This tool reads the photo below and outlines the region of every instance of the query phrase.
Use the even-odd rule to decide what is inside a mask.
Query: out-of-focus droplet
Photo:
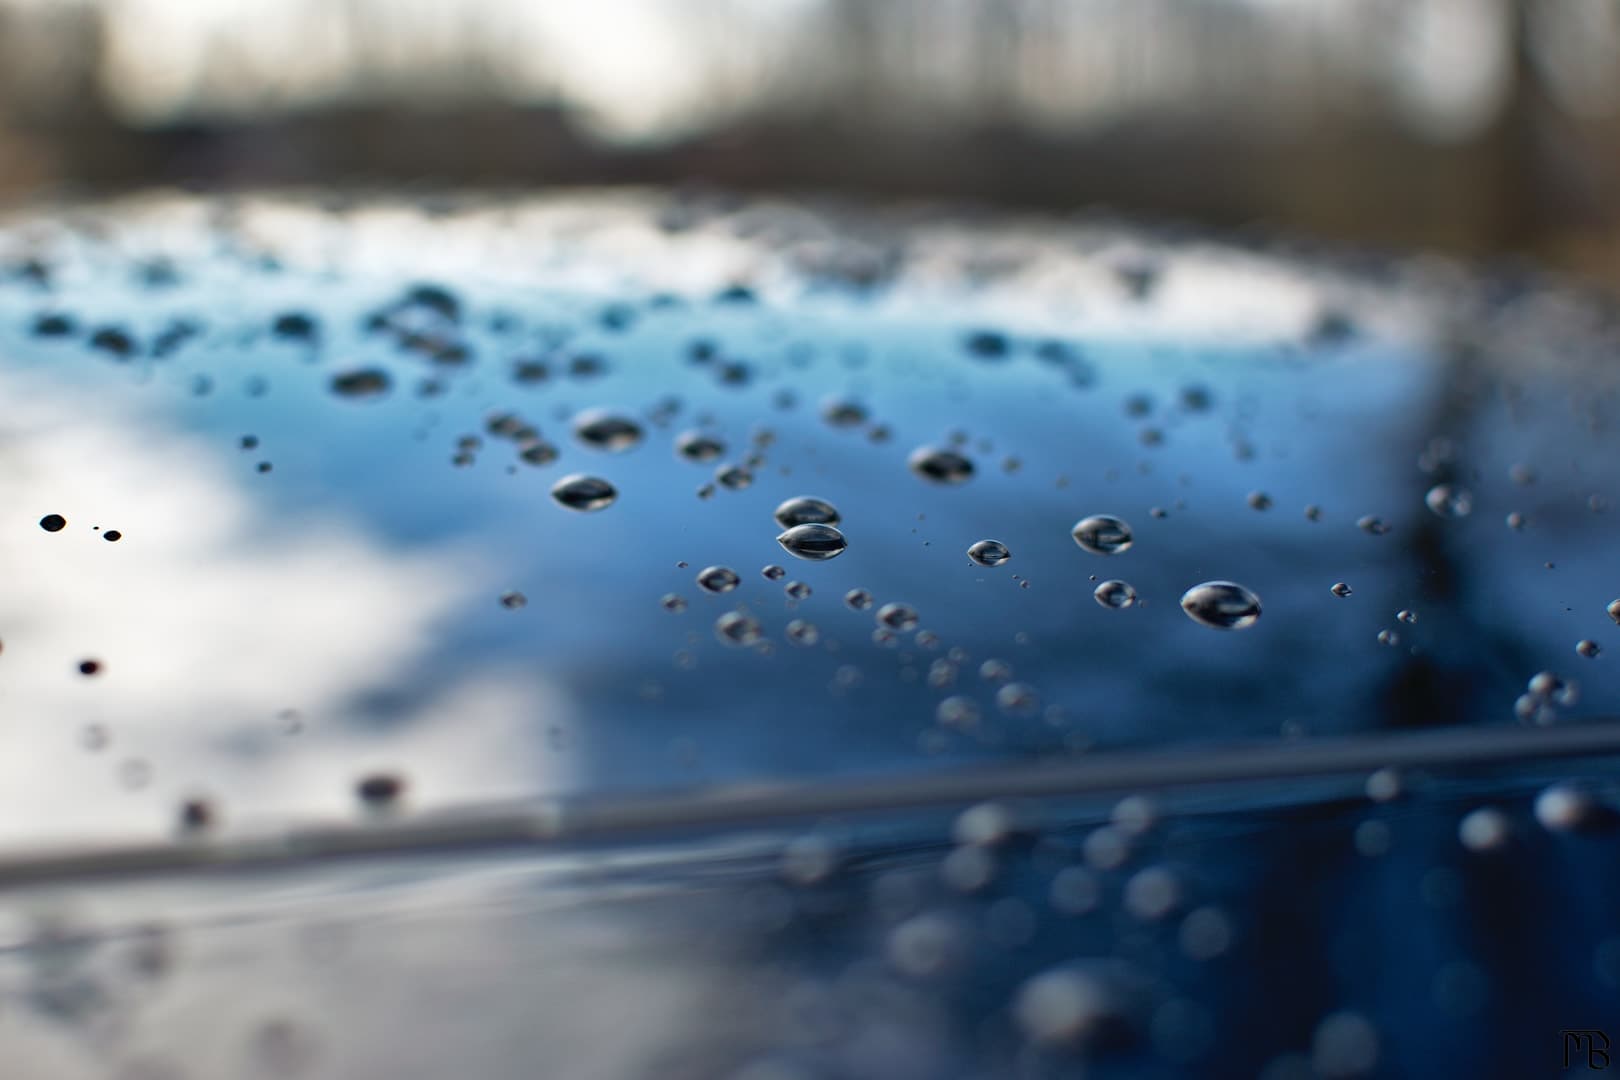
[[[1391,527],[1380,518],[1374,515],[1365,515],[1356,521],[1356,527],[1371,535],[1384,535],[1391,531]]]
[[[1337,597],[1344,598],[1349,597],[1353,591],[1350,585],[1344,582],[1338,582],[1331,586],[1330,590],[1333,595]]]
[[[1211,581],[1192,587],[1181,597],[1181,606],[1188,616],[1202,625],[1220,629],[1242,629],[1253,625],[1262,613],[1259,597],[1244,586],[1228,581]]]
[[[387,372],[379,368],[364,368],[334,375],[330,382],[332,392],[341,397],[352,399],[362,399],[380,396],[388,391],[391,385],[391,380]]]
[[[857,588],[847,591],[844,598],[845,604],[852,610],[861,611],[870,609],[874,603],[874,597],[868,590]]]
[[[1259,511],[1269,510],[1273,506],[1273,501],[1269,495],[1262,491],[1253,491],[1248,494],[1246,500],[1250,508]]]
[[[1381,768],[1369,775],[1365,787],[1368,798],[1375,802],[1383,803],[1392,801],[1402,794],[1404,787],[1400,773],[1390,768]]]
[[[915,449],[908,459],[908,466],[913,473],[932,482],[952,485],[964,483],[972,477],[975,471],[972,461],[955,451],[938,447],[925,446]]]
[[[1534,801],[1534,813],[1537,820],[1543,827],[1551,831],[1570,831],[1586,827],[1595,821],[1599,812],[1599,806],[1591,794],[1579,787],[1569,783],[1555,783],[1542,791]]]
[[[1137,597],[1134,587],[1121,580],[1110,580],[1100,583],[1094,590],[1094,599],[1103,607],[1119,610],[1129,608],[1135,605]]]
[[[876,613],[877,621],[891,629],[901,631],[909,631],[915,629],[919,621],[917,610],[906,604],[895,601],[882,606]]]
[[[1304,507],[1304,516],[1308,521],[1315,522],[1320,520],[1322,512],[1319,506],[1312,504]]]
[[[830,502],[810,496],[800,496],[785,500],[772,512],[776,522],[786,530],[799,525],[810,524],[837,525],[840,520],[840,513]]]
[[[709,566],[700,571],[696,577],[697,584],[706,591],[715,594],[726,593],[736,588],[740,582],[740,578],[734,570],[723,566]]]
[[[821,403],[821,418],[831,426],[841,428],[857,427],[865,423],[868,417],[868,412],[864,405],[852,400],[840,398],[830,398]]]
[[[701,431],[689,431],[679,435],[675,442],[675,447],[678,454],[687,460],[698,463],[709,463],[717,460],[725,453],[726,447],[725,443],[717,437]]]
[[[805,600],[812,594],[812,588],[808,584],[798,581],[791,581],[783,588],[786,595],[795,600]]]
[[[510,591],[500,596],[500,602],[503,607],[509,610],[519,610],[526,606],[527,600],[523,593],[516,591]]]
[[[753,483],[753,474],[748,468],[737,464],[727,464],[717,469],[714,475],[717,483],[728,490],[736,491],[745,489]]]
[[[998,689],[995,699],[998,708],[1006,715],[1016,717],[1032,717],[1039,711],[1040,699],[1038,692],[1029,684],[1018,682],[1009,682]]]
[[[677,594],[667,593],[660,600],[661,605],[665,611],[678,614],[687,610],[687,601]]]
[[[1397,612],[1396,617],[1400,622],[1408,624],[1414,624],[1419,620],[1416,612],[1409,609],[1403,609]]]
[[[846,550],[847,542],[843,534],[834,526],[821,524],[802,524],[788,529],[775,538],[781,547],[796,558],[813,561],[825,561],[836,557]]]
[[[988,567],[996,567],[1010,560],[1010,550],[998,540],[986,539],[974,543],[967,551],[968,556],[976,563]]]
[[[1490,807],[1483,807],[1472,811],[1462,818],[1458,828],[1459,840],[1467,850],[1481,853],[1500,849],[1506,845],[1511,833],[1508,817],[1500,810]]]
[[[1400,640],[1398,633],[1389,629],[1381,629],[1377,635],[1377,641],[1381,644],[1392,647],[1398,645]]]
[[[1429,490],[1425,496],[1425,504],[1436,515],[1443,518],[1459,518],[1468,516],[1471,512],[1473,504],[1472,494],[1466,489],[1452,484],[1437,484]]]
[[[737,647],[748,647],[758,644],[763,636],[758,620],[742,612],[730,611],[720,615],[715,624],[715,632],[718,639],[724,644]]]
[[[816,645],[820,639],[819,629],[812,623],[803,619],[794,619],[787,623],[784,632],[789,643],[799,647],[810,647]]]
[[[936,708],[936,721],[942,726],[958,730],[971,730],[977,727],[981,718],[980,706],[973,699],[959,695],[953,695],[942,700]]]
[[[764,567],[761,572],[766,579],[774,581],[782,579],[786,574],[785,569],[779,565],[771,564]]]
[[[1128,524],[1119,518],[1108,515],[1093,515],[1080,520],[1072,529],[1071,534],[1076,543],[1085,550],[1100,555],[1112,555],[1121,553],[1132,547],[1133,535]]]
[[[580,442],[591,448],[615,453],[629,450],[640,443],[643,437],[643,431],[639,423],[630,418],[603,409],[591,409],[579,414],[573,421],[573,433]]]
[[[1620,598],[1610,602],[1606,607],[1606,611],[1609,616],[1616,624],[1620,624]]]
[[[601,478],[583,474],[572,474],[559,480],[550,490],[551,497],[563,507],[582,512],[600,511],[613,504],[617,497],[617,491],[610,482]]]
[[[1525,519],[1522,513],[1515,511],[1507,515],[1505,520],[1508,527],[1515,530],[1521,530],[1525,524]]]
[[[1596,641],[1589,639],[1581,639],[1575,647],[1578,654],[1587,658],[1595,658],[1601,654],[1601,648]]]

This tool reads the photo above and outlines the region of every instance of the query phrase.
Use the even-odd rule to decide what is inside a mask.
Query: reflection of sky
[[[15,517],[0,538],[18,581],[0,600],[0,689],[13,751],[0,756],[16,839],[163,826],[183,792],[210,791],[231,815],[342,811],[357,772],[399,768],[423,804],[578,788],[605,789],[927,768],[944,761],[1105,745],[1370,729],[1433,720],[1504,723],[1525,680],[1543,666],[1582,676],[1589,713],[1609,708],[1615,688],[1572,644],[1604,633],[1603,531],[1614,518],[1586,510],[1587,494],[1616,491],[1599,432],[1565,428],[1557,409],[1580,369],[1548,374],[1527,390],[1518,421],[1500,416],[1488,370],[1465,379],[1428,352],[1422,290],[1388,296],[1351,280],[1200,244],[1169,255],[1117,231],[915,226],[898,280],[865,296],[801,277],[806,244],[823,254],[844,244],[834,224],[804,215],[722,214],[675,235],[648,228],[646,207],[621,198],[486,209],[441,222],[378,208],[339,222],[287,205],[246,203],[233,230],[212,233],[182,204],[129,207],[115,247],[65,239],[58,297],[5,286],[6,428]],[[473,364],[439,371],[361,329],[364,314],[426,276],[454,283],[468,305]],[[175,313],[204,319],[203,336],[168,358],[118,365],[72,341],[30,339],[22,329],[42,305],[129,325],[144,342]],[[785,496],[828,497],[843,513],[850,550],[822,565],[792,560],[775,545],[771,510]],[[741,456],[759,427],[775,434],[751,488],[696,498],[713,470],[677,459],[672,437],[707,423]],[[1262,596],[1266,613],[1252,630],[1224,635],[1192,624],[1176,607],[1183,589],[1216,577],[1242,581]],[[646,415],[667,397],[680,411],[628,454],[597,454],[572,442],[566,418],[589,406]],[[451,466],[455,444],[495,411],[517,411],[563,451],[556,464],[534,469],[489,435],[469,468]],[[1477,503],[1470,519],[1444,523],[1424,509],[1419,453],[1444,433]],[[872,617],[839,601],[854,586],[915,605],[941,649],[874,645]],[[978,737],[937,731],[928,668],[951,647],[967,651],[955,685],[987,713]],[[980,473],[963,488],[932,488],[905,470],[910,450],[961,430]],[[1059,714],[1000,718],[977,665],[1002,659]],[[550,482],[574,470],[610,477],[620,501],[600,514],[564,513],[545,495]],[[1076,518],[1104,511],[1132,522],[1136,547],[1107,560],[1080,552],[1067,533]],[[344,402],[326,391],[331,372],[367,363],[388,368],[396,388],[380,402]],[[712,620],[738,604],[760,616],[774,654],[721,647]],[[893,432],[884,444],[818,420],[826,395],[852,396]],[[1299,346],[1324,302],[1347,307],[1364,336],[1341,345]],[[319,349],[265,339],[270,318],[293,307],[322,318]],[[747,383],[727,387],[686,354],[699,335],[751,366]],[[1153,300],[1130,300],[1111,268],[1147,257],[1166,269]],[[172,253],[181,283],[152,291],[129,285],[131,258]],[[549,382],[515,386],[506,364],[562,337]],[[973,360],[960,347],[963,330],[988,324],[1012,335],[1007,360]],[[1144,603],[1116,613],[1093,602],[1091,574],[1130,580]],[[703,595],[692,578],[710,563],[735,567],[744,584],[726,598]],[[972,566],[962,552],[987,535],[1010,545],[1014,560],[995,571]],[[815,590],[796,607],[758,571],[774,561]],[[287,269],[267,273],[209,248],[275,249]],[[137,755],[156,770],[146,792],[122,791],[117,766]],[[633,303],[629,329],[605,330],[595,318],[608,297]],[[1081,360],[1069,367],[1038,359],[1031,345],[1058,335]],[[751,280],[765,304],[712,304],[719,286]],[[782,639],[794,616],[821,627],[820,646],[797,650]],[[574,352],[598,353],[610,367],[595,379],[564,374]],[[1538,465],[1538,485],[1518,490],[1506,477],[1512,454]],[[85,724],[105,724],[113,745],[96,755],[78,745]],[[304,715],[303,735],[277,734],[285,708]],[[1353,527],[1367,513],[1394,527],[1380,538]],[[71,528],[48,536],[34,522],[64,512]],[[83,655],[108,665],[94,681],[73,671]],[[1207,388],[1209,411],[1189,411],[1180,394]],[[425,400],[413,388],[432,373],[447,391]],[[1501,523],[1514,507],[1532,520],[1523,534]],[[660,609],[666,591],[690,601],[679,616]],[[667,306],[644,302],[665,288],[689,298]],[[96,539],[92,523],[124,532],[116,546]],[[496,602],[509,589],[529,598],[518,612]],[[1275,503],[1262,513],[1244,502],[1257,489]]]

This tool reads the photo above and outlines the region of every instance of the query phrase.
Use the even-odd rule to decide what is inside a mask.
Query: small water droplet
[[[746,489],[753,483],[753,475],[749,469],[741,465],[735,464],[727,464],[717,469],[715,473],[715,481],[727,489],[735,491]]]
[[[697,584],[706,591],[716,594],[728,592],[736,588],[740,583],[740,578],[734,570],[723,566],[709,566],[700,571],[696,578]]]
[[[1307,520],[1313,522],[1319,521],[1323,512],[1319,506],[1313,504],[1307,505],[1304,509],[1304,515]]]
[[[879,626],[873,630],[871,637],[874,644],[884,648],[894,648],[898,646],[899,639],[895,631],[887,627]]]
[[[1431,488],[1425,496],[1425,503],[1432,512],[1441,518],[1459,518],[1468,516],[1471,512],[1473,504],[1472,494],[1466,489],[1452,484],[1438,484]]]
[[[765,579],[775,581],[785,577],[786,573],[784,568],[775,564],[771,564],[764,567],[761,572]]]
[[[778,505],[773,514],[777,523],[785,529],[806,524],[837,525],[840,520],[839,512],[832,504],[824,500],[809,496],[800,496],[785,500]]]
[[[1095,554],[1108,555],[1121,553],[1131,548],[1133,536],[1129,525],[1119,518],[1108,515],[1092,515],[1081,520],[1073,527],[1071,534],[1076,543],[1084,549]]]
[[[122,537],[120,530],[107,530],[103,535],[103,539],[108,542],[118,542]]]
[[[760,624],[756,619],[742,612],[730,611],[723,614],[716,620],[715,627],[716,636],[724,644],[737,647],[748,647],[758,644],[763,636]]]
[[[396,803],[403,795],[407,785],[405,779],[397,774],[385,773],[377,773],[361,778],[355,785],[355,795],[360,802],[369,807],[378,808],[386,807]]]
[[[1399,636],[1395,631],[1387,629],[1383,629],[1378,632],[1377,637],[1378,642],[1387,646],[1394,646],[1398,645],[1400,640]]]
[[[1040,703],[1039,694],[1029,684],[1018,682],[1010,682],[1000,687],[995,696],[997,706],[1005,715],[1017,717],[1027,717],[1035,715],[1039,711]]]
[[[803,619],[794,619],[787,623],[785,630],[785,636],[790,644],[800,647],[811,647],[817,644],[820,639],[819,629],[813,624]]]
[[[387,372],[378,368],[365,368],[334,375],[330,381],[331,390],[338,396],[353,399],[362,399],[380,396],[388,391],[391,385],[391,380]]]
[[[908,459],[908,466],[913,473],[932,482],[952,485],[964,483],[974,475],[974,465],[969,459],[955,451],[938,447],[925,446],[915,449]]]
[[[678,454],[687,460],[698,463],[709,463],[717,460],[725,453],[726,447],[725,443],[717,437],[704,432],[694,430],[683,433],[675,440],[675,447]]]
[[[1270,509],[1273,504],[1271,497],[1263,491],[1253,491],[1248,494],[1246,501],[1251,508],[1258,511],[1264,511]]]
[[[559,455],[558,449],[550,443],[538,439],[522,446],[519,452],[519,457],[524,463],[538,467],[544,466],[556,461]]]
[[[58,532],[65,528],[67,524],[65,517],[59,514],[52,513],[42,517],[39,522],[40,527],[47,532]],[[1615,621],[1620,622],[1620,615]],[[1616,605],[1620,605],[1620,601],[1616,601]]]
[[[981,718],[980,706],[973,699],[960,695],[953,695],[942,700],[936,708],[936,722],[942,726],[958,730],[971,730],[977,727]]]
[[[1238,584],[1227,581],[1211,581],[1192,587],[1182,597],[1180,603],[1186,614],[1196,622],[1210,627],[1222,629],[1242,629],[1254,625],[1261,613],[1260,599],[1253,592]]]
[[[667,612],[679,614],[687,609],[687,601],[677,594],[667,593],[660,600],[661,605]]]
[[[1417,613],[1409,609],[1403,609],[1398,611],[1396,616],[1399,621],[1408,624],[1415,624],[1418,620]]]
[[[777,536],[777,542],[788,552],[798,558],[813,561],[825,561],[836,557],[846,550],[847,542],[842,533],[832,525],[816,524],[803,524],[792,527]]]
[[[500,598],[501,605],[508,610],[519,610],[526,606],[527,600],[523,593],[515,591],[510,591],[503,594]]]
[[[639,444],[643,437],[643,431],[639,423],[632,419],[606,410],[593,409],[580,413],[573,421],[573,433],[579,441],[590,448],[615,453],[629,450]]]
[[[905,603],[891,602],[878,609],[876,617],[881,624],[895,630],[908,631],[915,629],[919,622],[919,616],[916,610]]]
[[[613,504],[618,493],[611,483],[601,478],[583,474],[571,474],[558,481],[550,490],[551,497],[563,507],[582,512],[600,511]]]
[[[1330,587],[1331,593],[1337,597],[1344,598],[1352,595],[1352,588],[1348,583],[1342,582],[1338,582]]]
[[[874,602],[874,597],[868,590],[857,588],[848,591],[844,597],[845,604],[852,610],[861,611],[870,609]]]
[[[976,563],[988,567],[1000,566],[1011,558],[1009,549],[1001,542],[990,539],[985,539],[974,543],[967,551],[968,556]]]
[[[1508,527],[1515,530],[1519,530],[1523,528],[1526,520],[1521,513],[1515,511],[1509,513],[1506,517],[1506,523]]]
[[[795,600],[803,600],[812,595],[812,588],[808,584],[798,581],[791,581],[783,588],[786,595]]]
[[[1109,580],[1098,584],[1093,594],[1097,602],[1104,607],[1120,610],[1134,606],[1137,600],[1136,590],[1129,583],[1119,580]]]
[[[821,418],[831,426],[841,428],[851,428],[865,423],[868,417],[868,411],[862,403],[842,398],[828,398],[821,405]]]
[[[1510,837],[1511,830],[1507,816],[1501,811],[1492,807],[1481,807],[1470,812],[1461,819],[1458,829],[1459,841],[1469,850],[1478,853],[1499,850],[1505,846]]]
[[[1391,527],[1380,518],[1373,515],[1365,515],[1356,521],[1356,527],[1371,535],[1384,535],[1391,531]]]
[[[998,684],[1003,683],[1011,679],[1013,675],[1013,667],[1003,659],[991,658],[984,661],[979,668],[979,675],[982,680]]]
[[[1583,639],[1576,644],[1576,651],[1582,656],[1588,658],[1596,658],[1601,652],[1601,648],[1595,641],[1588,639]]]

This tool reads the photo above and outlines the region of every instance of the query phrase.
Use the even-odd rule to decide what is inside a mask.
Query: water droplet
[[[891,602],[880,607],[876,614],[877,620],[885,626],[898,631],[909,631],[915,629],[919,622],[919,616],[916,610],[905,603]]]
[[[1616,624],[1620,624],[1620,598],[1610,602],[1605,609],[1607,613]]]
[[[1463,817],[1459,823],[1458,832],[1460,842],[1469,850],[1480,853],[1502,849],[1510,838],[1510,826],[1507,816],[1500,810],[1490,807],[1483,807],[1472,811]]]
[[[718,594],[729,592],[740,584],[740,578],[734,570],[723,566],[709,566],[699,572],[696,578],[697,584],[707,592]]]
[[[1542,791],[1534,801],[1533,812],[1539,823],[1549,831],[1571,831],[1591,824],[1598,815],[1598,806],[1595,799],[1585,790],[1570,783],[1555,783]]]
[[[1375,515],[1365,515],[1356,521],[1356,527],[1371,535],[1384,535],[1391,531],[1391,527]]]
[[[716,636],[724,644],[739,647],[748,647],[758,644],[763,637],[760,623],[753,617],[739,611],[731,611],[723,614],[716,620],[715,627]]]
[[[848,591],[844,597],[844,602],[850,609],[858,611],[867,610],[873,606],[874,598],[868,590],[856,588]]]
[[[765,579],[775,581],[785,577],[786,573],[784,568],[775,564],[771,564],[764,567],[761,572]]]
[[[979,668],[979,677],[985,681],[995,683],[1003,683],[1011,679],[1013,674],[1013,667],[1002,659],[991,658],[984,661]]]
[[[380,396],[388,391],[391,385],[391,379],[387,372],[378,368],[366,368],[333,375],[330,385],[332,392],[341,397],[353,399],[362,399]]]
[[[974,474],[974,467],[971,461],[956,451],[937,447],[924,446],[914,450],[908,459],[908,466],[913,473],[932,482],[955,485],[966,482]]]
[[[1254,625],[1261,613],[1260,599],[1252,592],[1239,584],[1227,581],[1213,581],[1194,586],[1181,597],[1181,606],[1190,618],[1204,625],[1221,629],[1241,629]]]
[[[687,609],[687,601],[677,594],[667,593],[660,600],[661,605],[667,612],[679,614]]]
[[[558,481],[550,490],[551,497],[563,507],[582,512],[600,511],[611,505],[616,499],[618,493],[611,483],[601,478],[583,474],[571,474]]]
[[[405,779],[395,774],[387,773],[377,773],[362,778],[355,784],[355,794],[359,801],[368,806],[377,808],[389,806],[397,802],[402,796],[406,787]]]
[[[833,427],[844,428],[855,427],[865,423],[868,417],[868,410],[861,404],[852,400],[837,398],[829,398],[821,404],[821,415],[824,421]]]
[[[820,639],[819,629],[813,624],[803,619],[795,619],[786,624],[785,635],[789,643],[799,647],[811,647],[818,643]]]
[[[559,452],[555,446],[545,441],[536,440],[525,445],[520,449],[519,454],[520,459],[527,464],[538,467],[547,465],[557,460]]]
[[[1383,629],[1378,632],[1377,637],[1378,642],[1387,646],[1395,646],[1399,644],[1399,635],[1394,631],[1387,629]]]
[[[715,480],[726,489],[736,491],[745,489],[753,483],[753,474],[746,467],[736,464],[728,464],[716,469]]]
[[[46,515],[40,519],[39,524],[42,529],[48,532],[58,532],[65,528],[67,522],[64,516],[53,513]],[[1620,608],[1620,601],[1616,601],[1613,607]],[[1620,623],[1620,616],[1616,616],[1616,621]]]
[[[93,659],[85,659],[78,664],[78,669],[81,674],[87,676],[93,676],[98,674],[102,670],[102,665],[100,661]]]
[[[1304,515],[1308,521],[1315,522],[1320,520],[1322,513],[1322,509],[1318,506],[1313,504],[1305,506]]]
[[[811,585],[798,581],[791,581],[784,588],[784,592],[793,599],[800,600],[808,598],[812,593]]]
[[[1108,580],[1099,584],[1094,591],[1093,596],[1099,604],[1105,607],[1118,610],[1129,608],[1135,605],[1137,598],[1136,590],[1129,583],[1119,580]]]
[[[773,515],[777,523],[785,529],[790,529],[798,525],[811,524],[835,525],[839,523],[840,517],[838,510],[830,503],[818,498],[807,496],[800,496],[785,500],[775,510]]]
[[[103,539],[108,542],[116,542],[121,539],[122,533],[118,530],[107,530],[103,535]]]
[[[1270,509],[1273,504],[1271,497],[1263,491],[1255,491],[1249,493],[1246,501],[1251,508],[1258,511],[1264,511]]]
[[[1577,653],[1586,658],[1596,658],[1601,652],[1601,648],[1595,641],[1588,639],[1583,639],[1577,643],[1576,648]]]
[[[834,558],[844,552],[847,547],[847,541],[841,532],[831,525],[817,524],[801,524],[788,529],[776,537],[777,541],[784,549],[797,558],[814,561],[823,561]]]
[[[953,695],[942,700],[936,708],[936,721],[942,726],[958,730],[971,730],[977,727],[981,718],[980,706],[973,699],[960,695]]]
[[[968,556],[975,562],[983,566],[990,567],[1000,566],[1011,558],[1009,549],[1001,542],[989,539],[985,539],[974,543],[967,551]]]
[[[1408,624],[1415,624],[1418,620],[1417,613],[1409,609],[1403,609],[1398,611],[1396,616],[1399,621]]]
[[[1027,717],[1035,715],[1039,711],[1040,699],[1036,690],[1028,684],[1019,682],[1010,682],[1000,687],[995,696],[997,706],[1006,715],[1017,717]]]
[[[717,437],[701,431],[688,431],[677,437],[675,444],[676,452],[687,460],[698,463],[709,463],[717,460],[725,453],[726,447],[725,443]]]
[[[503,594],[500,598],[501,605],[508,610],[519,610],[526,606],[527,600],[523,593],[515,591],[510,591]]]
[[[1509,513],[1506,517],[1506,523],[1509,528],[1519,530],[1523,528],[1526,520],[1523,514],[1516,511]]]
[[[1576,704],[1579,699],[1579,687],[1574,681],[1562,679],[1550,671],[1542,671],[1530,679],[1527,685],[1528,692],[1540,699],[1550,700],[1559,705],[1568,706]]]
[[[1435,515],[1445,518],[1459,518],[1468,516],[1472,509],[1473,503],[1473,496],[1468,490],[1452,484],[1438,484],[1431,488],[1425,496],[1425,503]]]
[[[635,420],[606,410],[592,409],[578,415],[573,422],[573,433],[580,442],[591,448],[615,453],[627,451],[640,443],[643,437],[643,429]]]
[[[1352,589],[1350,585],[1344,582],[1338,582],[1330,587],[1331,593],[1337,597],[1344,598],[1352,595]]]
[[[1076,543],[1084,549],[1095,554],[1108,555],[1122,553],[1131,547],[1133,540],[1131,529],[1122,519],[1108,515],[1093,515],[1080,520],[1072,529],[1071,534]]]

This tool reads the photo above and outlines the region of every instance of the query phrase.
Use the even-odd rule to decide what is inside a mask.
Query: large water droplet
[[[1227,581],[1211,581],[1194,586],[1183,595],[1180,602],[1183,609],[1194,621],[1210,627],[1222,629],[1241,629],[1254,625],[1261,613],[1260,600],[1254,593],[1241,585]]]
[[[797,558],[814,561],[824,561],[840,555],[847,547],[847,541],[841,532],[831,525],[817,524],[804,524],[795,526],[781,533],[776,539],[783,548]]]
[[[774,510],[774,517],[778,524],[787,530],[799,525],[810,524],[836,525],[840,520],[839,512],[832,504],[821,499],[809,496],[800,496],[785,500]]]
[[[1458,518],[1465,517],[1471,512],[1473,504],[1472,494],[1466,489],[1455,485],[1442,483],[1432,487],[1425,496],[1425,503],[1435,515],[1445,518]]]
[[[1125,609],[1134,606],[1138,597],[1135,590],[1129,583],[1119,580],[1108,580],[1099,584],[1094,591],[1094,597],[1100,605],[1113,609]]]
[[[1108,515],[1092,515],[1081,520],[1072,528],[1072,535],[1076,543],[1084,549],[1095,554],[1108,555],[1121,553],[1129,549],[1133,541],[1132,532],[1128,524],[1119,518]]]
[[[971,478],[974,472],[974,465],[969,459],[952,450],[936,447],[924,446],[914,450],[908,459],[908,466],[916,475],[933,482],[944,484],[961,484]]]
[[[905,603],[894,602],[883,605],[876,614],[877,620],[885,626],[895,630],[904,631],[912,630],[918,625],[919,615],[915,609]]]
[[[579,414],[574,420],[573,433],[580,442],[591,448],[611,452],[623,452],[639,444],[643,436],[642,428],[635,420],[606,410],[592,409]]]
[[[561,505],[570,509],[583,512],[599,511],[611,505],[617,499],[617,491],[606,479],[582,474],[571,474],[558,481],[550,490],[551,497]]]
[[[990,539],[985,539],[974,543],[967,551],[968,556],[975,562],[986,567],[995,567],[1007,562],[1011,557],[1009,549],[1001,542]]]
[[[724,644],[739,647],[748,647],[759,643],[763,635],[758,620],[742,612],[731,611],[723,614],[716,620],[715,627],[716,636]]]
[[[675,442],[675,447],[678,454],[687,460],[699,463],[707,463],[717,460],[724,454],[726,447],[724,442],[715,436],[699,431],[689,431],[680,435]]]
[[[67,521],[62,515],[53,513],[42,517],[39,522],[40,527],[47,532],[58,532],[65,528]],[[1616,601],[1611,607],[1611,615],[1615,609],[1620,606],[1620,601]],[[1620,622],[1620,616],[1617,616],[1616,622]]]
[[[696,578],[697,584],[708,592],[718,594],[728,592],[736,588],[740,582],[740,577],[734,570],[723,566],[709,566],[699,572]]]
[[[332,377],[330,385],[333,392],[339,396],[352,399],[360,399],[380,396],[390,388],[391,380],[388,373],[378,368],[366,368],[338,374]]]

